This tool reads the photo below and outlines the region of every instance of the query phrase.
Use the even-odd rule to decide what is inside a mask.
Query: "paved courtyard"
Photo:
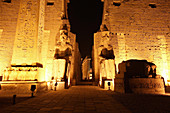
[[[169,113],[170,111],[170,98],[169,96],[157,95],[148,95],[126,94],[121,94],[110,91],[107,91],[100,88],[96,86],[74,86],[70,88],[62,90],[52,91],[39,95],[33,98],[27,98],[23,101],[18,102],[17,101],[15,105],[10,105],[3,108],[1,107],[0,113]]]

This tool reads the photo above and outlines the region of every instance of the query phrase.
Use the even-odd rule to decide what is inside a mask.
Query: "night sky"
[[[70,0],[70,2],[68,5],[68,15],[71,26],[71,32],[75,33],[77,37],[76,38],[77,42],[79,43],[79,47],[81,54],[81,55],[83,58],[88,55],[89,56],[91,56],[92,47],[93,43],[93,34],[99,30],[102,20],[103,2],[102,4],[101,0]]]

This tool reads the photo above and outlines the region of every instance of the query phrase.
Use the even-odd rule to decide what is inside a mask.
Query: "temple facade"
[[[27,81],[36,82],[46,82],[51,81],[61,83],[61,86],[66,87],[70,85],[76,85],[76,82],[81,81],[81,57],[78,44],[76,41],[76,35],[70,32],[71,27],[68,18],[67,5],[68,7],[69,0],[1,0],[0,3],[0,79],[4,84],[10,81],[15,82]],[[170,0],[101,0],[103,3],[103,14],[101,27],[98,32],[94,33],[94,43],[92,56],[93,81],[95,86],[99,84],[103,87],[105,81],[114,83],[115,76],[118,74],[118,64],[124,61],[132,60],[146,60],[151,63],[154,63],[156,67],[155,73],[163,77],[166,85],[169,85],[170,81],[170,14],[169,16],[170,8]]]
[[[170,81],[170,45],[170,31],[169,27],[170,23],[170,17],[169,13],[170,9],[170,1],[164,0],[101,0],[104,2],[103,15],[102,23],[101,28],[98,32],[94,34],[94,72],[96,81],[100,80],[100,74],[102,71],[102,67],[99,66],[99,64],[102,65],[101,59],[101,55],[102,51],[98,48],[103,46],[103,36],[107,36],[109,39],[108,43],[113,50],[114,56],[112,66],[115,62],[116,69],[116,73],[118,73],[118,64],[122,62],[122,61],[126,61],[131,59],[146,60],[153,63],[157,66],[156,72],[164,78],[166,86]],[[102,26],[106,26],[103,30]],[[105,62],[106,60],[108,58],[105,58]],[[105,42],[108,40],[104,40]]]

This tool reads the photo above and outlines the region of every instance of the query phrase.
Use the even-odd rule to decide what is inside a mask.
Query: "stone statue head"
[[[63,24],[60,29],[60,42],[69,42],[68,33],[67,25],[65,24]]]
[[[60,30],[60,41],[62,42],[66,42],[68,39],[68,34],[67,30]]]
[[[109,34],[109,31],[103,31],[102,34],[100,42],[100,48],[102,44],[103,46],[103,47],[108,49],[109,50],[113,49],[112,45],[111,44],[111,38]]]

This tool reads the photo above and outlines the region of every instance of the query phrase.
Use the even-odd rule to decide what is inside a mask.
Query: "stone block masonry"
[[[166,80],[170,80],[170,56],[170,28],[169,30],[170,22],[170,1],[166,0],[114,0],[116,1],[110,0],[105,0],[106,4],[104,8],[104,15],[103,13],[104,18],[102,23],[106,25],[114,38],[116,45],[114,49],[115,52],[119,52],[115,55],[115,57],[119,63],[123,60],[134,59],[145,59],[156,64],[157,68],[157,73],[163,76],[165,80],[166,84],[168,84]]]
[[[60,38],[60,34],[59,30],[62,24],[67,24],[69,32],[68,35],[70,39],[70,42],[73,47],[73,51],[76,51],[72,55],[71,66],[70,75],[73,79],[73,75],[77,77],[78,70],[76,73],[75,70],[79,67],[75,67],[78,65],[76,61],[80,56],[79,50],[78,46],[76,42],[76,35],[70,32],[70,25],[68,19],[65,19],[68,17],[67,12],[67,5],[69,2],[69,0],[19,0],[5,1],[1,0],[0,3],[0,78],[3,78],[6,67],[10,68],[12,65],[33,65],[37,62],[43,65],[40,73],[39,73],[41,80],[37,81],[46,81],[50,80],[54,69],[53,64],[56,42],[58,42]]]
[[[15,36],[17,37],[16,32],[17,31],[17,23],[20,22],[22,23],[22,19],[18,20],[17,21],[19,14],[24,18],[27,14],[28,17],[27,13],[29,14],[31,13],[28,13],[30,8],[33,8],[32,6],[40,1],[40,0],[32,0],[30,5],[29,3],[22,6],[21,8],[20,4],[23,1],[19,0],[11,0],[13,1],[9,2],[0,1],[0,76],[2,75],[4,68],[11,65]],[[40,32],[44,29],[49,31],[48,37],[49,39],[46,43],[50,44],[49,45],[47,52],[47,63],[48,64],[52,65],[51,64],[52,61],[49,59],[53,59],[53,55],[56,38],[59,28],[62,23],[61,22],[62,6],[62,2],[61,0],[51,1],[53,4],[51,5],[48,4],[49,1],[45,0],[41,0],[42,1],[40,5],[41,5],[41,11],[39,14],[39,19],[36,20],[40,22],[36,24],[39,24],[38,33],[38,41],[40,42],[38,45],[39,48],[43,48],[45,47],[41,47],[40,43],[45,43],[42,41],[46,41],[44,40],[40,40],[40,37],[43,37],[44,33],[42,32]],[[32,12],[32,16],[38,16],[38,13]],[[25,16],[23,15],[26,8],[27,10],[28,11]],[[29,25],[33,25],[30,20],[28,20]],[[42,50],[43,54],[42,52],[43,55],[46,54]],[[38,5],[35,7],[34,8],[38,8]],[[28,35],[26,35],[30,37],[31,35],[32,34]],[[27,28],[31,27],[27,25]],[[31,19],[32,17],[28,18],[27,19]],[[27,5],[29,7],[24,7]],[[38,42],[36,41],[34,44],[35,44]],[[45,59],[43,58],[38,58],[41,59]],[[20,53],[22,52],[18,52],[16,53]],[[37,51],[41,52],[40,50]],[[42,17],[45,16],[45,18]],[[18,29],[22,29],[20,28],[18,28]],[[37,52],[34,53],[37,54]],[[12,62],[15,63],[15,61]],[[31,63],[33,62],[31,61],[30,61]],[[44,20],[44,24],[43,22]]]
[[[0,30],[1,28],[0,33],[1,31],[0,36],[0,77],[5,67],[8,67],[6,66],[10,65],[11,59],[12,57],[13,47],[15,36],[16,28],[17,24],[17,20],[20,3],[20,0],[14,0],[13,2],[9,3],[1,1],[0,2]]]
[[[44,8],[41,6],[45,5],[41,2],[43,2],[43,0],[40,2],[36,0],[29,0],[31,1],[25,0],[21,0],[20,3],[20,8],[18,13],[16,33],[15,38],[13,50],[12,61],[12,62],[10,63],[19,65],[24,63],[31,64],[36,62],[40,62],[40,57],[41,51],[40,51],[42,44],[41,40],[43,39],[43,25],[44,27],[42,16],[45,16],[43,15],[44,11]],[[40,15],[41,13],[42,15]],[[40,30],[41,28],[42,30]]]

